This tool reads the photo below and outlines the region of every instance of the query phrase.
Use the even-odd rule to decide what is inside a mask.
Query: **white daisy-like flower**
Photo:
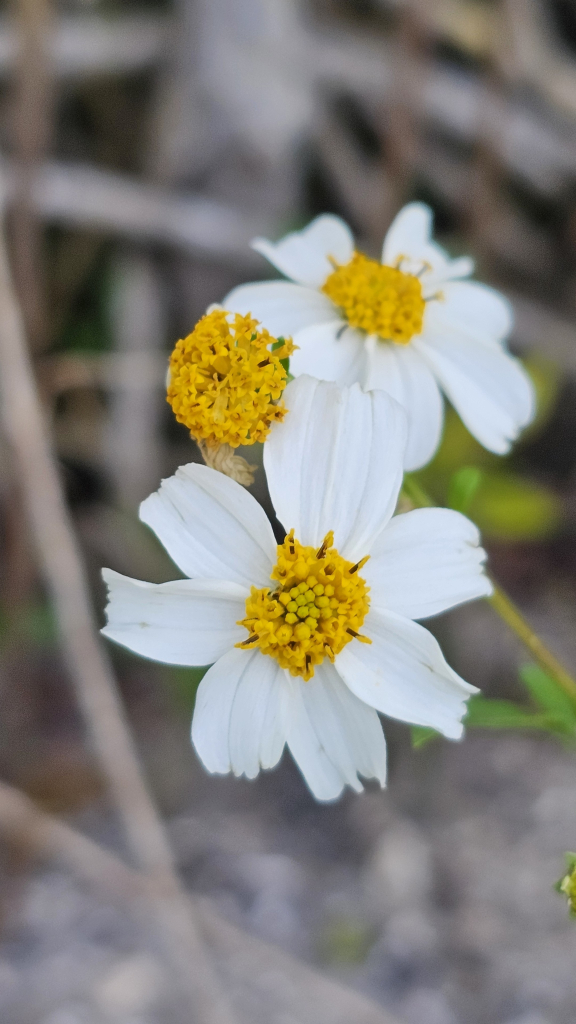
[[[346,386],[358,381],[365,390],[383,389],[399,401],[407,411],[409,423],[406,469],[419,469],[432,458],[440,442],[443,420],[442,390],[455,407],[470,432],[489,450],[503,455],[535,413],[533,386],[521,363],[507,352],[504,342],[512,327],[512,310],[507,300],[492,288],[464,279],[474,271],[470,258],[450,259],[445,251],[431,239],[432,211],[422,203],[411,203],[398,214],[385,239],[380,263],[355,251],[351,231],[340,218],[326,214],[315,219],[305,230],[290,234],[276,244],[258,238],[252,245],[292,281],[261,282],[237,287],[224,300],[223,307],[236,313],[250,313],[274,335],[291,336],[298,349],[291,357],[290,370],[294,376],[305,373]]]
[[[460,738],[467,699],[474,690],[448,666],[433,635],[414,621],[491,592],[476,527],[460,513],[445,509],[420,509],[393,517],[402,478],[407,417],[399,405],[383,392],[364,392],[357,384],[347,390],[303,375],[288,386],[285,395],[291,415],[275,426],[265,446],[265,465],[271,497],[279,520],[289,532],[278,546],[263,508],[240,485],[206,466],[191,464],[180,469],[141,505],[140,517],[152,528],[186,578],[156,586],[104,570],[109,590],[105,635],[141,655],[167,664],[211,666],[198,688],[192,727],[192,740],[207,771],[256,777],[260,769],[276,766],[286,744],[318,800],[335,800],[346,785],[361,792],[360,776],[386,782],[385,740],[377,712],[417,725],[430,726],[452,739]]]

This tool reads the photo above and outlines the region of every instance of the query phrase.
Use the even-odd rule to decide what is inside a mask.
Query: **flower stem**
[[[518,608],[501,588],[492,579],[493,593],[487,600],[496,612],[527,648],[531,653],[535,660],[546,673],[551,676],[570,698],[576,703],[576,681],[532,629]],[[403,490],[413,504],[419,507],[434,507],[435,503],[414,477],[404,476]]]
[[[572,700],[576,702],[576,682],[555,656],[531,628],[517,607],[502,589],[492,580],[494,591],[488,601],[500,616],[531,652],[534,658],[545,672],[554,679]]]

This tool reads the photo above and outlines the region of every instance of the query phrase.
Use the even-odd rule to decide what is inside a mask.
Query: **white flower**
[[[239,286],[222,303],[227,310],[251,314],[274,335],[292,336],[299,350],[292,355],[289,368],[294,376],[305,373],[346,386],[358,381],[365,390],[380,388],[388,392],[405,407],[410,422],[405,468],[416,469],[430,461],[440,441],[443,419],[442,388],[473,435],[489,450],[503,455],[534,413],[533,387],[521,364],[507,352],[504,343],[513,323],[510,305],[497,291],[476,282],[458,280],[472,274],[473,264],[467,257],[453,260],[431,239],[432,213],[427,206],[414,202],[399,212],[384,241],[381,264],[355,252],[352,234],[346,224],[334,215],[321,215],[302,231],[288,235],[276,244],[258,238],[252,245],[293,282],[271,281]]]
[[[414,621],[491,592],[476,527],[461,514],[445,509],[423,509],[392,517],[401,484],[407,418],[399,405],[383,392],[364,393],[358,385],[345,389],[303,375],[285,389],[290,416],[273,430],[265,446],[265,466],[274,509],[289,533],[278,547],[263,508],[239,484],[204,466],[192,464],[182,468],[141,505],[141,515],[187,578],[156,586],[104,571],[110,594],[104,635],[145,657],[175,665],[211,665],[198,689],[191,739],[208,771],[256,777],[260,769],[276,765],[286,743],[318,800],[336,799],[346,784],[360,792],[359,775],[386,783],[385,743],[377,711],[401,720],[433,728],[453,739],[460,738],[467,697],[475,691],[448,666],[433,635]]]

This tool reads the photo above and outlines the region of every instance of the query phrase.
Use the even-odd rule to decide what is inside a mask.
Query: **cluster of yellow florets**
[[[333,533],[327,535],[320,549],[302,545],[295,540],[293,530],[278,548],[278,560],[270,577],[281,585],[275,590],[253,588],[246,602],[246,618],[239,623],[246,627],[250,636],[236,646],[247,649],[258,646],[264,653],[276,658],[282,667],[307,680],[313,676],[315,667],[327,657],[331,660],[355,637],[364,642],[372,642],[358,633],[369,609],[368,586],[357,573],[368,558],[354,564],[346,560],[332,547]]]
[[[287,382],[287,373],[281,361],[294,350],[290,340],[272,352],[270,346],[277,341],[249,315],[233,315],[219,309],[209,313],[200,320],[191,334],[177,343],[170,359],[167,398],[179,422],[189,428],[192,437],[217,445],[227,444],[234,448],[243,445],[265,440],[273,422],[282,420],[286,412],[285,406],[279,401]]]
[[[407,344],[413,337],[421,332],[425,306],[421,284],[418,278],[393,267],[385,266],[356,251],[350,263],[336,267],[321,289],[342,311],[346,319],[351,326],[399,344]]]

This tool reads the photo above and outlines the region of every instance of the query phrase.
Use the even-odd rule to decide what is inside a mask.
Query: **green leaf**
[[[439,734],[434,729],[427,727],[415,726],[411,726],[411,735],[412,745],[414,749],[419,749],[426,745],[433,740],[439,738]]]
[[[473,695],[468,702],[468,709],[464,722],[467,727],[506,729],[536,729],[563,733],[567,730],[562,719],[555,715],[532,712],[511,701],[486,699],[481,695]]]
[[[565,708],[559,702],[553,707],[552,698],[544,713],[532,711],[508,700],[500,699],[488,699],[479,694],[471,697],[468,702],[464,725],[469,728],[508,729],[535,729],[565,736],[574,734],[576,717],[570,708],[572,718],[568,719]],[[435,730],[427,727],[411,726],[412,747],[419,750],[431,741],[441,737]]]
[[[477,491],[482,479],[482,470],[475,466],[465,466],[455,472],[451,477],[448,485],[447,502],[448,507],[460,512],[466,513]]]
[[[493,471],[486,471],[468,509],[470,517],[479,527],[483,535],[510,541],[527,541],[544,539],[553,536],[559,528],[563,514],[563,504],[561,498],[549,488],[516,474]]]
[[[540,707],[563,720],[567,726],[572,729],[576,728],[576,707],[567,695],[551,677],[538,666],[533,664],[526,664],[519,669],[520,677],[529,690],[533,698]]]

